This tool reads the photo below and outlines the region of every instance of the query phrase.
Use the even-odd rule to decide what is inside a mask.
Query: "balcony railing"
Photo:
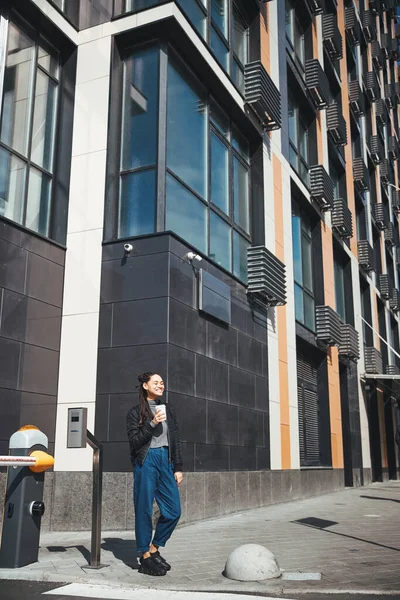
[[[352,214],[346,203],[344,199],[340,198],[334,200],[334,205],[332,215],[332,225],[333,229],[337,232],[339,236],[345,239],[351,238],[353,235],[353,231]]]
[[[347,144],[347,127],[346,122],[340,110],[338,103],[334,102],[327,106],[327,129],[331,136],[335,145],[342,146]]]
[[[326,108],[330,96],[329,83],[326,75],[318,59],[312,59],[307,61],[306,60],[305,71],[305,79],[306,87],[309,92],[316,107],[319,110]]]
[[[360,267],[365,271],[368,272],[372,271],[376,269],[375,260],[375,256],[373,248],[367,240],[360,240],[357,245],[358,249],[358,259]]]
[[[330,177],[322,165],[317,165],[310,167],[309,172],[311,197],[319,206],[323,211],[332,210],[333,208],[334,192],[333,183]]]
[[[256,115],[263,129],[269,131],[281,128],[281,97],[280,93],[260,60],[245,65],[245,103],[252,108]]]

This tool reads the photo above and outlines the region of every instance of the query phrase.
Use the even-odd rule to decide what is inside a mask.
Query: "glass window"
[[[292,241],[293,245],[295,308],[295,312],[296,320],[303,324],[311,330],[315,331],[315,307],[313,277],[312,250],[311,226],[309,218],[300,208],[296,202],[293,202],[292,211]]]
[[[176,55],[170,50],[167,78],[157,84],[159,67],[156,55],[160,48],[152,47],[134,53],[127,61],[125,71],[121,165],[119,196],[119,223],[117,236],[125,238],[154,232],[157,225],[174,232],[242,281],[247,281],[247,248],[251,243],[250,218],[250,148],[247,139],[229,117],[203,89]],[[158,105],[161,85],[166,85],[167,105],[166,134],[165,145],[158,146],[158,140],[163,141],[163,135],[158,136]],[[156,162],[165,149],[166,154],[165,179],[165,223],[157,222],[157,201],[164,209],[162,162]]]
[[[344,267],[339,263],[335,259],[334,264],[334,269],[335,291],[336,307],[336,311],[344,322],[346,322],[346,313],[345,292],[345,288]]]
[[[296,13],[295,2],[292,0],[286,0],[286,21],[285,19],[286,27],[286,38],[288,42],[292,57],[298,66],[304,71],[305,59],[305,38],[303,28],[302,28]]]
[[[126,174],[121,177],[120,204],[119,227],[119,236],[123,238],[155,232],[156,202],[156,180],[155,169],[147,169]]]
[[[234,221],[247,232],[249,232],[250,223],[249,204],[249,188],[248,171],[246,167],[240,162],[238,158],[234,157],[233,162],[233,189],[234,211]]]
[[[167,140],[167,167],[172,171],[186,184],[203,198],[207,200],[207,173],[206,169],[207,157],[207,105],[205,96],[197,90],[175,63],[170,62],[168,69]]]
[[[172,176],[167,174],[166,199],[166,230],[170,230],[175,232],[203,253],[207,253],[207,232],[206,205],[193,194],[191,193]]]
[[[138,51],[125,65],[125,81],[123,119],[122,169],[127,170],[156,164],[157,148],[157,124],[158,102],[158,52],[157,47]]]
[[[231,256],[231,249],[232,245],[231,240],[231,234],[232,230],[228,224],[213,212],[210,212],[210,250],[209,255],[215,262],[229,271],[232,271]]]
[[[211,0],[211,17],[213,22],[226,37],[227,35],[228,9],[228,0]]]
[[[225,70],[228,71],[229,65],[229,49],[215,28],[211,26],[210,44],[211,48],[215,54],[218,61]]]
[[[30,35],[16,23],[9,21],[8,26],[8,33],[1,116],[0,139],[0,214],[45,236],[50,236],[52,181],[54,161],[56,123],[58,107],[59,54],[45,40],[34,34]]]
[[[179,0],[179,3],[187,15],[189,19],[200,34],[204,39],[206,36],[206,15],[204,11],[199,5],[198,0]]]
[[[305,185],[308,185],[309,155],[309,139],[308,126],[304,119],[301,116],[299,107],[292,96],[289,95],[288,100],[289,139],[289,159],[291,165],[296,171]]]
[[[211,174],[211,201],[226,214],[229,214],[229,151],[227,146],[213,131],[211,134],[211,158],[210,162]]]

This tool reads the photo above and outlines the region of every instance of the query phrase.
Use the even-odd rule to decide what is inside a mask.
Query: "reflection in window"
[[[301,27],[295,7],[297,3],[293,0],[286,0],[286,37],[292,57],[295,62],[303,72],[305,67],[305,38],[303,28]]]
[[[247,278],[247,248],[250,244],[250,144],[222,108],[213,100],[170,48],[166,78],[159,80],[159,48],[154,46],[136,51],[127,60],[124,72],[124,97],[119,205],[119,225],[117,236],[125,238],[154,232],[156,227],[174,232],[225,269],[233,273],[243,281]],[[159,130],[159,94],[167,96],[165,137]],[[159,218],[164,212],[165,197],[165,223]],[[163,166],[162,156],[167,160]]]
[[[336,260],[334,260],[334,271],[335,291],[336,307],[336,311],[344,322],[346,322],[346,314],[345,291],[345,283],[344,266]]]
[[[206,205],[199,200],[195,195],[191,193],[171,175],[167,175],[166,198],[166,230],[172,230],[203,253],[207,252],[207,232]]]
[[[291,166],[293,167],[300,177],[304,184],[308,186],[309,154],[309,137],[307,124],[300,114],[300,109],[290,94],[288,100],[289,134],[289,158]]]
[[[59,57],[57,52],[42,38],[35,40],[35,36],[29,34],[13,22],[9,22],[0,129],[0,215],[23,225],[47,237],[50,231],[52,186],[54,155],[54,143],[58,98]]]
[[[308,217],[300,208],[296,202],[292,203],[292,236],[293,250],[294,272],[295,314],[297,320],[304,325],[313,331],[315,330],[315,307],[313,277],[311,225]]]

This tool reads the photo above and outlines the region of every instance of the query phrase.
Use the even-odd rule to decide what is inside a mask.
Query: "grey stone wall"
[[[181,525],[245,510],[292,500],[305,498],[344,489],[344,470],[318,470],[216,472],[187,472],[180,488],[182,509]],[[45,477],[45,491],[44,498],[46,509],[42,524],[42,531],[82,531],[90,529],[91,517],[91,490],[92,474],[85,472],[48,472]],[[134,525],[134,513],[132,496],[133,484],[133,473],[104,473],[103,498],[103,530],[132,530]],[[5,474],[0,474],[1,511],[3,509],[5,478]]]

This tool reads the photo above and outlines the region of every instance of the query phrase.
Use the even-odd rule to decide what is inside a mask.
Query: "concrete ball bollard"
[[[258,581],[276,578],[281,575],[279,567],[273,554],[266,548],[258,544],[246,544],[238,547],[229,554],[226,564],[224,574],[229,579],[240,581]]]

